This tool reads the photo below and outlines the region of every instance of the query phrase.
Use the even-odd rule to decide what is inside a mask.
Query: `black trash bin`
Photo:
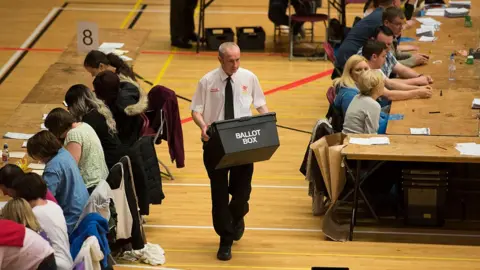
[[[280,145],[276,124],[276,113],[267,113],[265,114],[228,120],[217,121],[211,124],[208,131],[210,138],[205,146],[212,155],[212,162],[216,169],[224,168],[269,160]]]

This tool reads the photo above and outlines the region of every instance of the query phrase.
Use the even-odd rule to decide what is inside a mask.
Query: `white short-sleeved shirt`
[[[219,67],[205,75],[199,82],[191,104],[191,110],[202,114],[205,122],[209,126],[213,121],[224,120],[225,89],[228,76],[221,67]],[[239,67],[236,73],[231,76],[231,80],[234,99],[234,116],[237,118],[253,115],[250,108],[252,103],[256,109],[266,104],[266,100],[256,75],[248,70]]]
[[[58,205],[48,200],[45,205],[41,205],[35,206],[32,210],[41,227],[46,233],[51,242],[52,246],[55,251],[55,257],[58,270],[69,270],[72,268],[73,262],[70,252],[70,247],[66,222],[62,209]]]

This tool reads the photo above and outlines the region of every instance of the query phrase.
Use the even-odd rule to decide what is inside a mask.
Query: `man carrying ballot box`
[[[231,259],[231,247],[234,240],[238,241],[243,235],[245,226],[244,217],[249,211],[248,201],[250,197],[253,168],[253,163],[217,170],[212,162],[212,151],[207,146],[209,138],[207,131],[208,127],[215,121],[244,117],[253,115],[250,108],[252,104],[260,114],[268,112],[264,95],[256,75],[249,71],[240,67],[240,49],[234,42],[226,42],[220,45],[218,60],[222,66],[207,73],[199,82],[191,104],[192,115],[194,122],[201,128],[201,137],[204,144],[204,164],[210,179],[211,189],[213,225],[216,232],[220,237],[220,245],[217,255],[217,259],[226,261]],[[229,203],[229,193],[233,197]]]

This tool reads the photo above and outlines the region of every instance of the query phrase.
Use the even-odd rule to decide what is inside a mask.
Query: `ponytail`
[[[116,69],[116,73],[118,74],[122,74],[126,76],[131,78],[134,82],[136,79],[133,71],[131,67],[123,61],[120,57],[113,53],[110,53],[106,56],[111,66],[115,67]]]

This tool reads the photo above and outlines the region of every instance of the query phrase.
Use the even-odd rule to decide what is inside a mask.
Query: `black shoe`
[[[196,33],[192,33],[192,34],[188,36],[188,40],[193,42],[197,42],[198,40],[199,39],[197,34]]]
[[[218,260],[227,261],[231,259],[232,258],[231,247],[232,244],[230,243],[233,241],[227,242],[229,241],[223,241],[221,240],[219,248],[217,254],[217,258]],[[226,242],[228,243],[225,243]]]
[[[178,47],[178,48],[191,49],[192,47],[193,46],[189,43],[185,41],[179,40],[175,40],[171,42],[171,46]]]
[[[244,233],[245,228],[245,224],[243,218],[241,221],[237,223],[237,224],[234,228],[234,239],[235,241],[239,241],[242,237]]]

